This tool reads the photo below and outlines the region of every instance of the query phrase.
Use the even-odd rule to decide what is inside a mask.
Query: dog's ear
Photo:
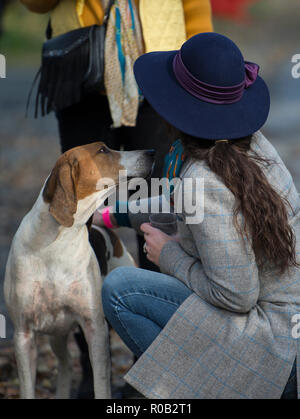
[[[61,161],[56,165],[46,183],[43,193],[44,201],[50,204],[49,210],[51,214],[56,220],[57,222],[66,227],[70,227],[74,224],[74,219],[73,215],[76,213],[77,207],[77,200],[76,187],[79,171],[79,164],[77,160],[70,162],[66,159]]]
[[[93,214],[89,219],[86,224],[88,231],[91,232],[93,220]]]

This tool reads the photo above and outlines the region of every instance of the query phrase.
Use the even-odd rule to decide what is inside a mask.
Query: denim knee
[[[134,271],[137,269],[133,267],[119,267],[116,268],[108,274],[104,281],[102,289],[102,303],[105,315],[108,317],[112,309],[117,303],[119,299],[119,295],[122,294],[122,290],[128,289],[128,279],[133,277]]]

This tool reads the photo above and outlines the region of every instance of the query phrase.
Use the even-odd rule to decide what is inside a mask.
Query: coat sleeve
[[[50,11],[55,8],[59,1],[60,0],[21,0],[21,3],[27,7],[31,12],[40,13],[46,13]]]
[[[187,38],[189,38],[199,33],[205,32],[209,32],[213,31],[212,16],[211,9],[210,0],[183,0],[183,4],[185,17]]]
[[[242,239],[233,224],[233,214],[234,198],[230,191],[219,181],[205,181],[204,188],[204,219],[202,223],[188,226],[190,233],[190,237],[197,249],[198,257],[194,257],[186,253],[179,243],[171,241],[163,247],[160,257],[160,267],[162,272],[175,277],[183,282],[201,298],[212,305],[234,312],[247,313],[256,305],[259,293],[259,284],[258,271],[253,250],[246,238]]]

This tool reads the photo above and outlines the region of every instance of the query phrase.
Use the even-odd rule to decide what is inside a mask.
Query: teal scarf
[[[178,178],[184,162],[185,158],[182,142],[178,138],[172,145],[169,151],[165,158],[164,166],[163,177],[168,179],[170,181],[175,178]],[[122,226],[131,227],[130,221],[127,213],[119,213],[120,202],[118,200],[114,209],[114,215],[116,219],[118,226]],[[163,194],[167,196],[168,195],[173,193],[174,187],[175,186],[171,185],[170,190],[166,188],[166,183],[163,186]]]
[[[181,169],[185,159],[184,151],[183,146],[180,139],[177,139],[172,145],[168,153],[165,158],[163,176],[171,181],[173,179],[179,176]]]

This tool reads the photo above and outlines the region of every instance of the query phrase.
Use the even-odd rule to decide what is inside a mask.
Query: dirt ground
[[[43,183],[60,153],[57,126],[53,115],[37,120],[24,117],[26,98],[36,69],[27,62],[21,65],[11,64],[8,58],[7,79],[0,79],[0,223],[0,283],[2,288],[5,266],[10,245],[13,236],[21,220],[32,206]],[[255,9],[252,22],[247,24],[238,24],[230,22],[217,21],[215,27],[216,31],[231,37],[241,48],[247,60],[259,63],[261,67],[261,73],[269,84],[272,102],[270,117],[263,131],[277,148],[294,177],[296,185],[300,190],[300,145],[299,136],[300,120],[299,116],[300,106],[300,79],[293,79],[291,73],[292,66],[291,59],[294,54],[300,53],[299,31],[300,17],[299,0],[291,0],[287,2],[280,0],[262,0],[260,6]],[[7,339],[0,339],[0,398],[18,398],[18,382],[14,357],[12,349],[12,328],[8,318],[7,323]],[[38,398],[53,398],[55,385],[56,363],[50,351],[47,338],[43,337],[39,339],[40,355],[37,391]],[[114,386],[119,387],[124,384],[122,377],[132,363],[132,355],[114,333],[112,337],[113,375]],[[75,376],[74,383],[75,389],[80,377],[77,346],[71,341],[71,350],[73,355]],[[123,234],[129,247],[135,252],[134,236],[126,230]],[[0,291],[0,313],[6,314],[2,291]]]

